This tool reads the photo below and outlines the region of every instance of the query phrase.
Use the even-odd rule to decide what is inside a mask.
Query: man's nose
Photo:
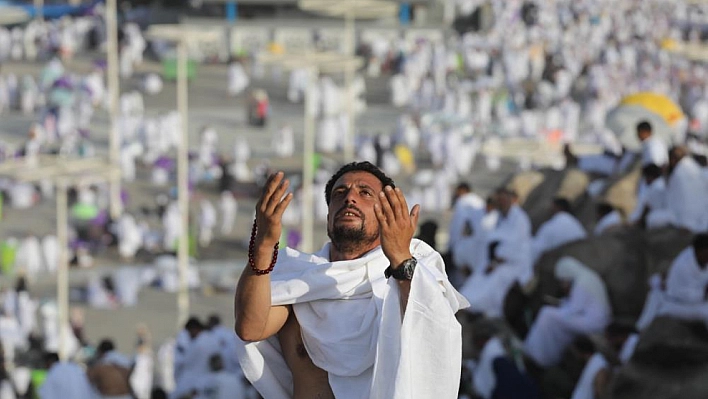
[[[344,198],[345,204],[356,203],[356,193],[352,190],[350,190]]]

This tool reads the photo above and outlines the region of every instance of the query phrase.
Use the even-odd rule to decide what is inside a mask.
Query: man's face
[[[335,245],[339,246],[343,244],[355,245],[362,244],[371,244],[375,246],[379,244],[379,225],[374,212],[374,204],[379,203],[379,194],[383,189],[382,184],[378,178],[368,172],[357,171],[344,174],[333,184],[327,219],[327,231],[329,237]]]
[[[637,136],[640,141],[644,141],[650,137],[651,135],[651,131],[641,130],[637,132]]]
[[[497,192],[497,202],[498,208],[502,213],[506,214],[509,210],[513,203],[513,199],[511,194],[504,191]]]

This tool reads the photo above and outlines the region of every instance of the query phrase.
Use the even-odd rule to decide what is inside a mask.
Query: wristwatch
[[[394,268],[390,265],[385,269],[384,274],[386,278],[392,277],[397,280],[401,280],[408,281],[412,280],[415,269],[417,265],[417,259],[413,257],[402,262],[398,267]]]

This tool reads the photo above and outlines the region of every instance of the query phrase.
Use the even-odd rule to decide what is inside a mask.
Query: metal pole
[[[66,344],[67,338],[68,313],[69,309],[68,282],[68,258],[67,253],[68,241],[67,190],[66,181],[60,180],[56,182],[57,198],[56,196],[57,225],[57,237],[59,246],[57,276],[57,312],[59,335],[59,339],[58,354],[61,360],[66,360],[68,356]]]
[[[107,55],[107,78],[109,101],[109,114],[110,122],[109,145],[109,161],[112,166],[120,168],[120,140],[117,126],[118,122],[120,85],[119,80],[118,42],[117,27],[117,9],[116,0],[106,0]],[[121,190],[121,176],[119,172],[110,182],[110,212],[113,219],[117,219],[120,215],[122,211]]]
[[[187,45],[183,38],[177,44],[177,106],[181,119],[181,132],[177,156],[178,168],[178,199],[181,222],[181,232],[178,247],[178,258],[179,288],[177,301],[178,313],[178,328],[182,327],[189,317],[189,295],[187,278],[189,255],[189,210],[188,165],[188,114],[187,59]]]
[[[345,133],[343,150],[345,162],[349,162],[353,161],[355,157],[354,153],[355,125],[355,119],[354,100],[352,86],[354,78],[354,63],[347,62],[345,65],[345,78],[344,80],[346,97],[346,110],[348,117],[348,126]],[[350,0],[351,8],[345,12],[345,38],[346,44],[345,55],[352,57],[355,55],[355,40],[354,17],[354,8],[357,0]]]
[[[303,227],[302,238],[302,250],[310,253],[313,249],[313,244],[314,204],[313,199],[314,161],[314,116],[311,110],[313,109],[313,103],[312,91],[315,84],[309,84],[305,93],[305,107],[303,145],[303,175],[302,198],[302,223]],[[309,75],[308,82],[315,82],[317,75],[317,67],[312,67],[308,69]]]

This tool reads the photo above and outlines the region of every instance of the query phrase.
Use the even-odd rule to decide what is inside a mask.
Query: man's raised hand
[[[284,173],[280,171],[269,176],[264,188],[263,192],[256,205],[256,218],[257,230],[256,242],[271,247],[275,245],[280,239],[282,228],[282,216],[293,197],[292,193],[286,193],[289,186],[289,180],[284,178]]]
[[[400,189],[386,186],[379,196],[380,204],[375,204],[374,210],[379,224],[380,237],[382,249],[385,255],[390,261],[392,266],[396,267],[404,261],[412,256],[410,252],[410,244],[417,227],[420,210],[419,205],[415,205],[409,214],[407,203],[405,197]]]

